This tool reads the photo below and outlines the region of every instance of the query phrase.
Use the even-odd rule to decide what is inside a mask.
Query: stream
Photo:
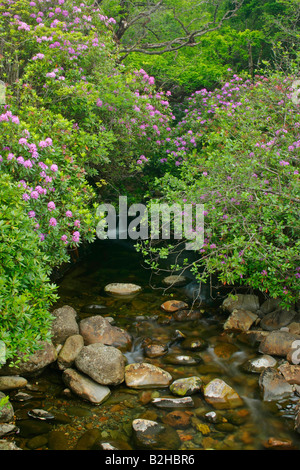
[[[242,367],[246,360],[259,356],[255,347],[236,335],[224,333],[222,326],[228,315],[216,306],[200,307],[203,311],[200,319],[191,321],[174,321],[172,315],[161,310],[161,304],[171,298],[191,303],[181,288],[163,289],[160,278],[150,279],[150,271],[144,268],[139,254],[125,246],[109,241],[97,241],[92,245],[88,254],[69,269],[59,282],[59,300],[55,308],[70,304],[76,311],[80,319],[97,314],[112,318],[113,325],[126,329],[133,339],[131,351],[124,353],[128,363],[149,362],[169,372],[174,380],[185,377],[199,376],[205,384],[215,378],[221,378],[238,392],[244,403],[242,407],[231,410],[216,410],[206,403],[201,393],[193,394],[194,408],[180,409],[181,414],[177,424],[173,422],[171,412],[179,410],[158,408],[150,400],[154,398],[172,396],[169,389],[136,390],[128,388],[124,383],[111,388],[111,396],[100,405],[93,405],[68,392],[61,378],[62,373],[55,364],[50,366],[39,376],[30,380],[26,391],[32,398],[19,402],[12,392],[9,396],[14,408],[19,432],[13,439],[21,449],[60,450],[77,450],[102,449],[102,443],[109,443],[119,449],[137,449],[132,434],[132,421],[137,418],[144,418],[167,424],[167,429],[171,429],[170,436],[166,430],[165,449],[198,450],[206,449],[229,450],[258,450],[266,448],[266,441],[271,438],[291,441],[293,448],[300,450],[300,435],[293,431],[295,404],[291,399],[275,402],[263,402],[258,382],[259,374],[246,372]],[[116,299],[105,294],[104,287],[111,282],[135,283],[142,286],[142,291],[133,299]],[[147,337],[169,346],[167,355],[153,358],[144,357],[144,346]],[[208,345],[203,350],[188,350],[183,348],[183,343],[174,339],[180,334],[191,340],[200,338]],[[54,419],[46,421],[30,418],[27,412],[34,408],[41,408],[54,415]],[[172,364],[167,360],[171,354],[188,355],[195,358],[195,364]],[[208,413],[216,411],[218,422],[210,422]],[[179,445],[174,438],[174,429],[179,437]]]

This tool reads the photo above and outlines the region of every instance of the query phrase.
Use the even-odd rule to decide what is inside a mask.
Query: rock
[[[193,365],[198,364],[202,361],[200,357],[194,357],[187,355],[174,354],[170,354],[164,357],[164,362],[175,365]]]
[[[169,386],[172,380],[172,375],[160,368],[151,364],[145,363],[132,363],[125,367],[125,381],[127,386],[133,388],[139,389],[146,388],[164,388]]]
[[[89,378],[79,373],[75,370],[70,368],[65,370],[62,375],[62,378],[67,387],[68,387],[77,395],[83,399],[98,405],[105,401],[110,395],[110,390],[107,386],[100,385]]]
[[[285,310],[280,308],[276,310],[265,315],[262,319],[260,323],[260,326],[265,330],[270,331],[277,330],[288,325],[293,321],[297,314],[296,311],[292,310]]]
[[[224,325],[224,330],[229,330],[248,331],[251,327],[256,321],[258,317],[258,316],[251,311],[250,310],[240,309],[234,309]]]
[[[28,412],[28,416],[29,416],[35,419],[43,420],[50,420],[54,419],[55,416],[45,410],[41,409],[33,409],[29,411]]]
[[[244,333],[247,339],[251,344],[260,343],[265,337],[269,335],[269,332],[261,330],[256,330],[252,329],[254,330],[250,330]]]
[[[68,337],[59,353],[57,360],[57,363],[60,370],[64,370],[73,366],[75,360],[77,356],[83,347],[84,345],[84,340],[82,336],[78,334],[79,335],[73,335]]]
[[[178,435],[175,430],[168,426],[160,424],[155,421],[148,420],[144,419],[136,419],[132,422],[133,434],[133,438],[137,449],[141,449],[150,450],[150,449],[157,450],[169,449],[174,450],[178,449],[181,443],[180,439]]]
[[[122,329],[111,325],[109,321],[105,318],[98,315],[81,320],[79,324],[80,334],[83,336],[85,345],[88,345],[96,343],[101,343],[105,345],[112,346],[125,350],[130,348],[132,343],[130,335]]]
[[[0,369],[0,376],[11,375],[9,376],[14,376],[18,375],[26,377],[33,377],[42,373],[45,368],[50,364],[56,361],[57,355],[54,345],[50,342],[42,341],[44,342],[39,342],[40,348],[26,360],[22,360],[22,354],[19,358],[21,360],[18,364],[10,368],[8,363]]]
[[[247,310],[252,312],[256,312],[259,308],[259,301],[258,296],[254,295],[244,294],[238,294],[233,297],[229,296],[223,301],[222,308],[225,310],[229,311],[231,313],[236,309],[242,309]]]
[[[293,322],[288,325],[289,332],[292,333],[290,334],[300,335],[300,323],[298,322]]]
[[[51,426],[48,422],[44,421],[29,419],[23,419],[18,421],[18,426],[20,430],[19,435],[23,438],[29,438],[40,435],[45,434],[46,434],[51,430]]]
[[[265,441],[264,440],[263,445],[266,449],[279,450],[296,450],[291,440],[287,439],[281,439],[273,437],[272,437]]]
[[[239,407],[243,405],[243,401],[235,390],[227,384],[227,383],[220,379],[214,379],[203,387],[203,391],[204,397],[207,403],[211,404],[214,408],[219,409],[229,409]]]
[[[0,391],[3,391],[17,389],[25,387],[28,384],[27,379],[24,378],[19,376],[0,376]]]
[[[164,302],[161,306],[161,308],[165,311],[169,313],[172,313],[184,308],[186,309],[188,308],[188,304],[182,301],[174,300]]]
[[[204,340],[201,338],[197,338],[189,337],[185,339],[184,339],[182,343],[181,344],[182,349],[186,350],[195,351],[201,351],[205,350],[208,346],[208,343]]]
[[[90,377],[96,382],[102,385],[118,385],[124,381],[125,367],[125,359],[122,353],[116,348],[112,346],[106,346],[100,343],[95,343],[83,347],[75,359],[75,365],[79,370]]]
[[[189,397],[177,398],[153,398],[151,401],[152,404],[160,408],[187,408],[194,407],[194,402],[192,398],[188,396]]]
[[[189,426],[191,422],[191,419],[192,413],[187,411],[180,410],[176,410],[169,413],[165,416],[162,419],[163,423],[168,425],[174,428],[183,429]]]
[[[260,353],[272,355],[285,357],[293,347],[293,343],[297,340],[300,340],[300,336],[296,335],[293,335],[286,331],[274,330],[265,337],[261,342],[259,348]]]
[[[215,355],[220,358],[227,359],[228,359],[235,353],[239,350],[238,347],[233,344],[224,342],[222,342],[215,345],[213,350]]]
[[[171,275],[166,277],[162,280],[163,284],[164,284],[169,287],[178,287],[186,285],[189,281],[189,280],[187,277],[178,275]]]
[[[52,341],[54,345],[63,344],[68,337],[70,336],[79,334],[79,328],[76,320],[77,316],[76,311],[72,307],[68,306],[64,306],[53,311],[54,320],[52,326]]]
[[[14,410],[10,402],[8,400],[0,409],[0,423],[7,423],[11,421],[14,415]],[[0,401],[4,398],[7,396],[4,393],[0,392]]]
[[[299,433],[300,433],[300,409],[299,402],[296,408],[295,425],[294,429]]]
[[[278,369],[285,379],[289,384],[295,384],[300,385],[300,365],[292,365],[287,362],[285,362],[278,367]]]
[[[79,438],[75,447],[75,450],[91,450],[95,444],[97,440],[101,439],[101,430],[99,429],[91,429],[87,431]]]
[[[276,401],[283,398],[291,396],[293,393],[293,388],[284,378],[278,370],[271,368],[266,368],[261,374],[259,378],[259,385],[262,392],[264,402],[265,401]]]
[[[191,377],[185,378],[175,380],[169,387],[171,392],[175,395],[182,396],[191,395],[197,393],[200,389],[201,391],[202,381],[199,377],[195,376]]]
[[[16,426],[13,424],[0,424],[0,437],[2,437],[9,434],[16,433],[18,430],[17,426]]]
[[[49,450],[67,450],[69,446],[68,444],[68,440],[67,436],[64,431],[60,430],[51,430],[48,435],[48,444]]]
[[[197,320],[201,318],[202,316],[202,312],[199,310],[193,310],[181,309],[183,310],[179,310],[173,313],[173,317],[176,321],[180,322]]]
[[[6,440],[0,440],[0,450],[7,450],[11,451],[16,450],[22,450],[21,448],[17,447],[17,446],[14,442],[10,442]]]
[[[271,356],[269,355],[263,355],[256,358],[248,360],[247,362],[243,364],[243,369],[249,372],[258,373],[260,373],[267,368],[274,367],[277,365],[277,360]]]
[[[24,402],[29,400],[33,398],[33,396],[25,392],[17,392],[12,398],[13,401],[22,402]]]
[[[47,437],[44,435],[37,435],[39,436],[35,436],[28,440],[26,444],[27,447],[32,450],[40,448],[47,445],[48,443],[48,437]]]
[[[271,298],[269,299],[268,299],[264,302],[263,303],[258,310],[257,313],[260,316],[264,316],[269,313],[272,312],[278,308],[281,301],[282,300],[278,298],[276,299]]]
[[[115,297],[119,297],[126,298],[134,296],[139,293],[142,289],[141,286],[135,285],[137,284],[125,283],[112,283],[105,286],[104,291],[108,294]]]
[[[144,353],[146,357],[151,358],[160,357],[164,355],[168,352],[168,346],[166,345],[164,345],[158,342],[157,343],[153,342],[149,344],[147,344],[144,348]]]

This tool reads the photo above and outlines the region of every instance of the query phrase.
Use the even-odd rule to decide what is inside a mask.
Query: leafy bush
[[[0,210],[1,216],[0,227],[0,340],[6,344],[6,359],[10,359],[20,353],[29,354],[37,348],[37,342],[41,340],[50,340],[52,316],[49,312],[50,305],[57,299],[55,292],[56,287],[49,282],[50,265],[49,260],[41,248],[41,242],[34,230],[34,223],[26,214],[27,203],[20,198],[19,190],[8,175],[1,173],[0,178],[1,189],[0,198]]]
[[[293,79],[275,73],[268,76],[257,76],[255,84],[235,75],[212,93],[204,89],[195,93],[187,99],[182,112],[183,118],[173,130],[170,140],[163,145],[159,157],[148,162],[148,173],[155,172],[159,164],[167,169],[163,177],[157,179],[154,188],[161,193],[161,200],[179,204],[188,203],[205,205],[205,241],[199,253],[199,259],[189,266],[197,275],[198,279],[204,281],[214,273],[222,284],[246,285],[266,293],[272,297],[280,297],[286,306],[291,305],[298,299],[300,282],[299,245],[299,159],[300,137],[299,106],[294,98]],[[157,247],[147,248],[148,255],[157,256],[160,251]],[[167,253],[163,247],[163,257]],[[200,229],[193,225],[192,230]]]

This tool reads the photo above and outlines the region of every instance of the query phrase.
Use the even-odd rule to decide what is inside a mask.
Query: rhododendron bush
[[[154,174],[158,165],[165,166],[165,174],[156,180],[154,186],[161,196],[158,200],[179,203],[204,204],[204,245],[195,255],[195,261],[172,267],[180,270],[192,269],[198,279],[207,282],[212,275],[220,285],[243,285],[259,290],[269,296],[282,299],[283,305],[292,306],[299,297],[300,279],[299,212],[299,170],[300,122],[299,105],[293,85],[295,77],[286,77],[282,74],[273,73],[268,76],[256,76],[254,82],[234,75],[220,88],[210,92],[205,89],[196,92],[186,100],[181,110],[181,119],[173,129],[169,138],[162,143],[159,157],[147,163],[148,174]],[[153,267],[158,267],[160,254],[164,257],[168,251],[179,252],[180,244],[161,248],[148,242],[144,248]],[[193,225],[192,230],[200,229]]]

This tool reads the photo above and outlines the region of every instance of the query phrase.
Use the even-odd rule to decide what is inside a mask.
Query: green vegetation
[[[6,345],[8,359],[34,351],[39,340],[50,340],[51,306],[56,299],[55,286],[49,281],[52,269],[68,261],[81,244],[93,242],[97,225],[96,208],[100,202],[117,201],[118,195],[127,195],[132,202],[142,203],[151,201],[205,204],[205,244],[192,268],[202,281],[212,276],[219,282],[231,285],[245,285],[282,299],[284,305],[291,306],[298,299],[300,274],[299,261],[299,102],[293,83],[298,78],[299,0],[237,0],[197,1],[161,0],[134,2],[123,0],[84,1],[56,0],[47,1],[3,0],[0,6],[0,77],[6,84],[6,97],[0,111],[0,169],[0,238],[0,338]],[[154,246],[146,242],[142,250],[154,269],[175,246]],[[177,269],[188,269],[186,263]]]

